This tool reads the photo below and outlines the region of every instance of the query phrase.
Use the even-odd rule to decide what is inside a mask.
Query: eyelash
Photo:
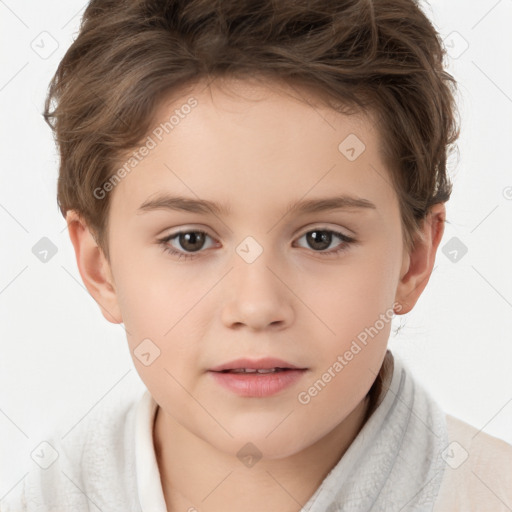
[[[196,253],[191,254],[177,250],[167,244],[181,234],[194,233],[202,234],[209,236],[205,231],[199,230],[189,230],[187,231],[180,231],[161,239],[158,239],[158,242],[164,252],[185,260],[193,259],[200,255],[201,250]],[[315,228],[304,233],[298,238],[301,238],[309,233],[316,231],[324,232],[333,234],[341,239],[343,242],[338,248],[327,251],[313,251],[313,252],[325,257],[336,255],[349,249],[350,245],[356,243],[355,239],[344,234],[333,230],[327,229]]]

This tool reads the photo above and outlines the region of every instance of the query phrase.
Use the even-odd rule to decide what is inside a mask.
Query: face
[[[111,206],[108,231],[111,271],[117,304],[128,334],[129,349],[141,378],[165,414],[207,443],[233,455],[249,440],[268,458],[284,457],[308,447],[337,427],[367,395],[385,355],[398,283],[405,262],[398,201],[378,150],[379,136],[370,118],[347,116],[303,100],[293,90],[276,84],[266,86],[232,81],[206,89],[203,83],[161,106],[155,126],[161,126],[178,110],[171,129],[150,132],[145,153],[110,193]],[[261,359],[274,357],[302,369],[288,385],[264,396],[242,395],[225,386],[210,369],[239,358]],[[367,206],[331,204],[328,209],[317,207],[342,196],[366,201]],[[216,204],[213,212],[184,200]],[[249,375],[233,377],[244,386],[242,379],[257,378]],[[300,209],[302,201],[318,208]]]

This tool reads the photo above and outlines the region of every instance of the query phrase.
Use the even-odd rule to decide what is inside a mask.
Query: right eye
[[[203,248],[205,239],[206,237],[211,238],[206,232],[199,230],[190,230],[186,231],[180,231],[167,236],[164,238],[158,240],[158,242],[164,251],[180,258],[186,258],[184,259],[194,258],[200,254],[193,254],[199,252]],[[168,243],[173,240],[177,239],[178,243],[185,250],[177,249]],[[192,254],[188,252],[186,251],[192,251]]]

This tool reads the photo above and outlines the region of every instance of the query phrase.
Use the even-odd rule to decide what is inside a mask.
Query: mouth
[[[261,368],[257,369],[251,368],[246,368],[230,369],[222,370],[218,373],[225,373],[246,374],[244,373],[252,374],[256,373],[261,374],[276,373],[293,370],[290,368],[282,368],[279,367],[275,368]]]
[[[233,393],[246,398],[262,398],[269,397],[298,384],[308,369],[299,367],[276,358],[265,358],[257,361],[246,359],[238,359],[213,368],[207,372],[213,377],[214,382]]]
[[[252,374],[258,373],[256,374],[280,373],[295,370],[306,370],[309,368],[302,368],[278,358],[268,357],[262,359],[256,360],[245,358],[234,360],[217,366],[210,369],[209,371],[221,373]]]

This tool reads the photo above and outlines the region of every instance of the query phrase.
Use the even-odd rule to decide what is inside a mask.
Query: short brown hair
[[[315,91],[318,97],[331,101],[328,105],[339,110],[376,114],[382,142],[381,150],[399,200],[404,240],[408,248],[412,247],[414,236],[431,205],[449,200],[452,188],[446,169],[448,151],[459,135],[454,97],[455,79],[442,67],[446,52],[438,34],[415,0],[91,0],[84,13],[78,36],[67,51],[50,83],[43,116],[54,131],[60,155],[57,201],[63,216],[70,209],[76,210],[88,224],[107,258],[109,253],[106,235],[110,197],[98,199],[93,192],[111,177],[126,151],[134,148],[148,133],[155,114],[163,99],[187,85],[219,77],[256,77],[279,80]]]

